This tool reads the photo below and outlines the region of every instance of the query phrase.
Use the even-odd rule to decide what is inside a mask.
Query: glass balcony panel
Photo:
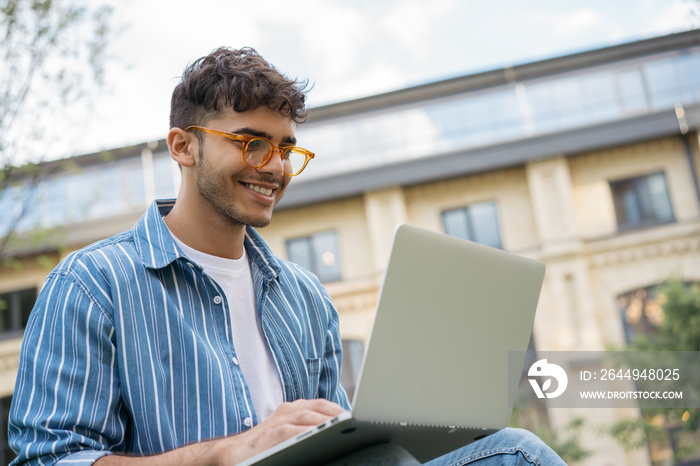
[[[674,107],[674,105],[682,103],[682,99],[681,88],[676,71],[674,60],[670,59],[665,59],[644,64],[643,69],[651,101],[652,108],[656,110],[661,110]]]

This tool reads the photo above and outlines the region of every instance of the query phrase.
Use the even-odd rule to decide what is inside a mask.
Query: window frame
[[[641,175],[613,180],[609,180],[609,187],[615,213],[618,231],[622,232],[636,230],[664,224],[674,223],[676,219],[674,208],[670,193],[669,186],[665,171],[661,170]],[[670,214],[670,218],[665,218],[658,216],[654,209],[653,205],[644,205],[645,198],[652,199],[653,195],[650,191],[647,182],[653,177],[661,175],[663,180],[665,192],[665,197],[664,202],[667,203]],[[630,187],[627,192],[632,192],[634,196],[633,200],[641,214],[641,220],[627,220],[630,212],[626,209],[623,197],[624,192],[620,188],[629,183]],[[654,218],[649,218],[644,215],[645,208],[650,210],[654,213]],[[620,220],[624,215],[625,221]]]
[[[286,240],[285,243],[288,260],[315,274],[322,283],[327,283],[341,281],[343,276],[342,269],[342,264],[340,254],[340,245],[338,232],[334,229],[320,231],[303,236],[294,237]],[[336,264],[334,273],[326,273],[316,266],[322,261],[322,257],[318,255],[319,254],[313,242],[327,235],[332,237]],[[291,252],[291,245],[295,243],[305,243],[306,247],[309,252],[308,264],[304,264],[305,261],[298,261]]]
[[[484,201],[474,202],[464,206],[442,210],[441,215],[442,228],[446,234],[500,249],[503,249],[503,239],[501,223],[498,204],[497,200],[486,200]],[[473,219],[470,210],[476,206],[492,205],[494,217],[497,235],[498,233],[497,241],[492,243],[484,243],[477,240],[479,235],[474,227],[475,223]],[[461,212],[465,214],[466,224],[465,229],[467,232],[467,237],[459,236],[448,231],[446,219],[446,215]]]
[[[38,291],[37,287],[26,287],[26,288],[11,290],[0,293],[0,300],[7,300],[7,309],[0,310],[0,312],[5,313],[8,321],[7,329],[0,327],[0,341],[14,338],[21,337],[24,333],[29,316],[38,296]],[[28,300],[32,302],[28,305],[23,305],[23,298],[26,299],[27,295],[32,295]]]
[[[7,421],[9,417],[9,412],[11,407],[12,395],[0,397],[0,418],[3,422],[0,428],[0,464],[9,464],[16,456],[9,445],[8,434],[8,425]]]

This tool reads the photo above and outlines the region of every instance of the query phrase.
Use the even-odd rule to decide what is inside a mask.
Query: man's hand
[[[269,417],[253,428],[239,435],[222,439],[223,442],[235,442],[237,446],[231,448],[231,464],[235,464],[251,457],[283,441],[293,437],[345,411],[342,407],[324,399],[315,399],[313,400],[298,400],[280,405]],[[221,464],[230,464],[225,462]],[[244,442],[241,446],[240,442]]]
[[[193,465],[232,466],[260,453],[271,447],[329,419],[346,411],[340,406],[323,398],[312,400],[298,400],[280,405],[269,417],[253,428],[240,434],[182,447],[163,454],[147,457],[128,457],[111,455],[100,458],[95,464],[102,466],[117,465],[148,466],[165,465],[171,466],[182,465]]]

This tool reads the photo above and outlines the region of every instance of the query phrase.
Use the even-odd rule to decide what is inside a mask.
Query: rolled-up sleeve
[[[37,300],[23,338],[18,375],[10,413],[8,434],[10,445],[18,456],[12,465],[27,464],[72,464],[89,464],[114,449],[123,449],[127,418],[120,396],[118,368],[116,362],[115,329],[105,304],[109,298],[94,296],[79,278],[69,271],[55,272],[50,275]]]

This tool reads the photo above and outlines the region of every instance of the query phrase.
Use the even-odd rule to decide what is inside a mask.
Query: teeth
[[[250,189],[267,196],[271,195],[273,191],[272,189],[264,188],[257,185],[249,184],[245,185]]]

